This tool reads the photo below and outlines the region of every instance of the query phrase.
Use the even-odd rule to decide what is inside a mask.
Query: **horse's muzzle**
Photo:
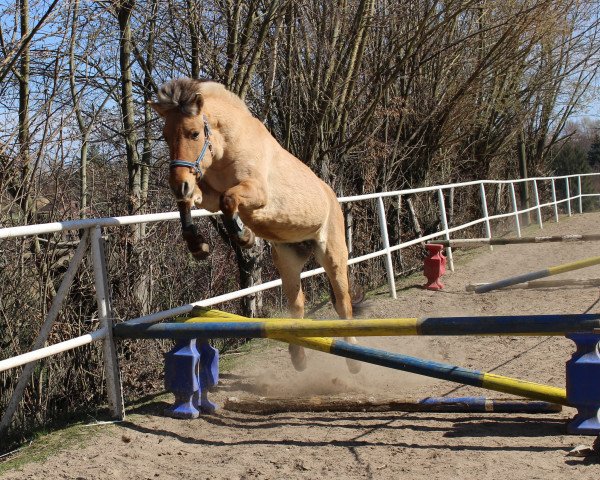
[[[194,192],[195,182],[187,180],[182,180],[179,184],[172,187],[173,192],[178,201],[189,200],[193,196]]]

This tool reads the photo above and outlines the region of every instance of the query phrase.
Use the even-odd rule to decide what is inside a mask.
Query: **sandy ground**
[[[8,479],[58,478],[79,479],[236,479],[315,478],[498,479],[600,478],[600,461],[566,456],[575,445],[592,443],[593,438],[566,435],[565,423],[575,412],[567,407],[561,413],[534,415],[415,413],[300,413],[259,416],[224,411],[187,422],[160,416],[167,402],[156,401],[134,410],[127,421],[116,426],[91,427],[103,431],[85,440],[79,447],[61,451],[41,463],[32,463],[1,477]],[[415,278],[398,286],[398,300],[391,300],[384,290],[369,300],[366,316],[373,317],[567,313],[600,312],[598,288],[502,291],[479,295],[465,292],[466,283],[490,281],[600,254],[600,242],[495,247],[492,253],[486,246],[456,259],[456,271],[444,276],[445,291],[431,292],[415,288]],[[211,397],[222,405],[226,397],[283,396],[294,398],[315,395],[373,396],[378,399],[437,396],[486,395],[481,390],[368,365],[357,375],[348,374],[343,359],[309,351],[309,369],[299,374],[290,365],[286,347],[272,342],[267,347],[245,357],[231,373],[222,375],[221,385]],[[407,337],[363,339],[365,344],[486,371],[564,387],[564,364],[574,349],[571,342],[563,338],[545,337]],[[532,226],[524,232],[529,235],[596,232],[600,214],[587,214],[561,219],[560,224],[546,223],[543,232]],[[561,275],[565,278],[590,278],[598,275],[600,268],[593,267]],[[332,318],[332,309],[325,307],[315,316]],[[490,398],[499,398],[503,395],[491,392]]]

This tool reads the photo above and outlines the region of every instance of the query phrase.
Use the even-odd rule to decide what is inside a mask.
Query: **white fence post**
[[[556,189],[554,177],[551,182],[552,195],[552,199],[554,210],[554,214],[555,222],[558,223],[559,221],[558,204],[557,202]]]
[[[488,211],[486,194],[485,189],[483,182],[480,185],[480,193],[482,205],[482,209],[485,221],[485,228],[486,238],[491,239],[492,237]],[[489,247],[490,251],[494,250],[491,244]]]
[[[571,200],[570,193],[569,181],[569,177],[565,178],[566,193],[566,197],[567,201],[566,200],[567,212],[568,216],[572,216],[571,207],[571,203],[570,205]]]
[[[94,275],[94,279],[99,318],[101,327],[106,328],[107,332],[103,340],[103,352],[104,368],[106,379],[110,410],[113,417],[123,419],[125,415],[120,374],[114,341],[113,342],[112,329],[113,320],[109,296],[108,295],[108,287],[105,256],[104,253],[104,242],[101,235],[101,227],[97,226],[92,230],[91,246],[93,262]]]
[[[353,252],[353,234],[352,236],[353,229],[353,220],[352,207],[353,209],[352,203],[348,202],[350,203],[345,204],[344,212],[345,222],[345,229],[346,243],[349,256],[351,257]]]
[[[543,222],[541,209],[539,197],[537,180],[533,180],[534,184],[534,196],[536,204],[537,210],[538,224],[540,229],[543,229]]]
[[[519,215],[518,205],[517,203],[515,191],[514,184],[513,182],[510,182],[510,190],[511,200],[513,208],[515,223],[516,232],[518,237],[520,238],[521,237],[521,233]]]
[[[581,180],[581,176],[577,176],[578,192],[578,201],[579,213],[582,214],[583,212],[582,189]]]
[[[386,252],[386,259],[385,261],[389,287],[392,298],[396,299],[397,297],[395,283],[394,272],[392,258],[390,249],[385,210],[382,197],[380,195],[377,199],[378,214],[383,247]]]
[[[446,240],[450,240],[450,236],[448,231],[448,227],[444,197],[442,188],[438,189],[438,194],[440,214],[440,218],[442,225],[443,230],[444,228]],[[449,245],[446,249],[448,262],[451,271],[454,271],[454,267],[452,249]]]

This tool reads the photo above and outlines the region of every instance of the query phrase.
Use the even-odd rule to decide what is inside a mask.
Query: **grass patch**
[[[39,463],[60,452],[70,448],[80,447],[89,443],[92,438],[97,436],[109,429],[114,429],[114,426],[109,424],[96,427],[91,426],[87,426],[82,422],[53,431],[46,430],[42,430],[35,432],[34,436],[28,444],[0,459],[0,475],[19,469],[31,463]]]

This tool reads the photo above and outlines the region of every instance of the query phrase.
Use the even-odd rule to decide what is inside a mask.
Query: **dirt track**
[[[565,456],[575,445],[592,443],[593,438],[565,435],[565,420],[575,412],[567,407],[562,413],[537,415],[398,413],[302,413],[255,416],[224,411],[192,421],[173,420],[160,416],[167,403],[159,401],[139,408],[127,421],[117,426],[89,427],[103,431],[83,441],[80,447],[61,451],[42,463],[32,463],[1,477],[6,479],[61,478],[113,479],[196,478],[200,479],[345,478],[469,479],[474,478],[548,479],[561,478],[596,479],[600,477],[599,461]],[[600,312],[598,288],[503,291],[479,295],[465,292],[466,283],[490,281],[600,254],[600,242],[580,244],[549,244],[495,247],[492,253],[485,247],[457,258],[456,272],[445,276],[445,291],[429,292],[414,288],[415,278],[398,286],[398,301],[390,300],[384,290],[369,301],[368,317],[566,313]],[[226,397],[271,396],[350,395],[386,398],[440,396],[486,395],[480,390],[366,365],[358,375],[347,374],[344,360],[310,351],[308,370],[299,374],[292,369],[285,347],[271,342],[261,352],[248,355],[233,372],[223,375],[221,386],[211,397],[222,405]],[[473,337],[365,338],[366,344],[477,369],[564,387],[564,364],[573,350],[572,343],[564,338]],[[585,214],[546,224],[543,234],[596,233],[600,214]],[[600,267],[593,267],[559,276],[569,279],[599,277]],[[318,311],[318,316],[332,318],[333,312],[328,308]],[[525,231],[530,236],[541,234],[536,226]],[[495,399],[503,395],[491,393]]]

